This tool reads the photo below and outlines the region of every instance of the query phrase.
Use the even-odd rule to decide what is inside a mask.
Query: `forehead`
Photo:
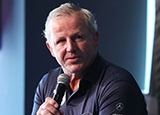
[[[69,30],[74,29],[79,29],[77,28],[81,29],[80,28],[82,29],[87,28],[87,25],[85,20],[82,14],[80,13],[74,13],[70,15],[64,15],[57,17],[50,21],[50,25],[54,31],[58,31],[60,28],[60,30],[63,29],[71,29]]]

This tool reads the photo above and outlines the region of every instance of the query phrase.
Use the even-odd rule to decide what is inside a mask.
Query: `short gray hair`
[[[86,22],[88,28],[90,32],[95,33],[98,29],[96,21],[94,16],[89,10],[82,8],[81,8],[77,6],[72,3],[65,3],[54,9],[50,12],[47,18],[45,25],[44,35],[48,42],[49,38],[49,28],[50,30],[49,26],[49,22],[55,18],[61,16],[70,15],[76,12],[80,12],[83,15]]]

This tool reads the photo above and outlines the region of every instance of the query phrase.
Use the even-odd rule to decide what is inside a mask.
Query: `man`
[[[42,78],[37,88],[35,95],[33,108],[32,115],[72,115],[147,115],[146,107],[145,103],[144,98],[137,84],[133,78],[128,72],[123,69],[113,65],[103,59],[99,54],[97,50],[98,40],[98,33],[97,26],[96,22],[92,13],[85,9],[80,8],[71,3],[66,3],[50,12],[46,22],[45,29],[44,33],[47,40],[46,42],[47,46],[50,51],[52,56],[56,58],[61,67],[52,70]],[[60,105],[52,98],[54,94],[53,91],[56,87],[57,82],[57,78],[61,73],[65,73],[70,77],[71,81],[65,93],[64,97],[65,101]],[[60,106],[60,110],[56,109]]]

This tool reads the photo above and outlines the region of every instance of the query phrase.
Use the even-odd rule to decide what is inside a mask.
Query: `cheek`
[[[56,59],[60,61],[61,64],[64,59],[65,54],[65,50],[62,48],[60,49],[58,49],[54,50]]]
[[[96,47],[94,43],[90,42],[88,42],[82,45],[81,46],[81,50],[87,54],[87,55],[91,55],[92,53],[96,51]]]

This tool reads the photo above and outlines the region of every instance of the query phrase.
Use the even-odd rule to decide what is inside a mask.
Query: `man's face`
[[[78,13],[74,14],[70,15],[72,16],[62,16],[55,19],[50,22],[50,43],[48,44],[47,45],[53,57],[54,56],[58,62],[62,67],[64,72],[77,73],[79,73],[84,72],[84,71],[87,67],[94,59],[97,53],[96,46],[97,48],[98,40],[98,33],[94,33],[96,34],[94,35],[90,33],[82,16]]]

